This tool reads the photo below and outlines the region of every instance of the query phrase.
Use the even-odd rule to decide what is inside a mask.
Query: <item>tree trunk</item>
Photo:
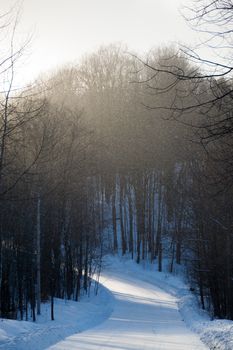
[[[115,184],[114,186],[112,198],[112,221],[113,229],[113,233],[114,247],[113,245],[114,252],[117,252],[118,248],[117,230],[116,217],[116,202],[115,204],[116,199]]]
[[[36,260],[37,268],[37,284],[36,288],[37,304],[37,315],[40,315],[41,313],[41,266],[40,268],[41,262],[41,252],[40,248],[41,234],[41,226],[40,222],[41,210],[41,203],[40,194],[38,194],[37,203],[37,256]]]

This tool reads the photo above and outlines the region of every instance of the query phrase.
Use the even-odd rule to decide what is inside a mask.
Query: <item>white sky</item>
[[[24,0],[22,5],[20,25],[18,31],[18,36],[26,38],[29,33],[33,33],[33,38],[30,47],[27,51],[30,55],[26,55],[17,76],[25,83],[34,78],[43,71],[54,69],[67,62],[76,61],[84,54],[96,50],[100,45],[119,41],[128,45],[130,50],[142,53],[153,47],[178,41],[193,45],[196,40],[195,33],[190,30],[177,9],[188,0]],[[0,0],[0,12],[6,11],[16,1],[10,0]]]

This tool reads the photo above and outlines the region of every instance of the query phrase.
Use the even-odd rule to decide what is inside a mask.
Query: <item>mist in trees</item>
[[[151,94],[155,93],[156,97],[148,103],[147,107],[155,112],[162,111],[171,115],[167,118],[187,126],[193,130],[192,142],[199,143],[203,148],[189,164],[188,168],[191,173],[191,181],[190,194],[188,199],[191,204],[191,220],[189,219],[190,230],[188,247],[189,253],[188,270],[197,286],[203,308],[209,307],[215,316],[228,318],[232,319],[232,244],[231,203],[230,198],[232,194],[232,69],[231,61],[232,37],[232,1],[211,1],[193,0],[182,10],[185,18],[193,28],[203,34],[205,39],[196,47],[180,47],[176,55],[172,53],[166,55],[166,59],[156,61],[142,60],[143,64],[149,72],[149,77],[144,82]],[[203,46],[212,50],[212,56],[203,57],[200,53]],[[173,99],[167,99],[167,92],[175,91]],[[157,84],[162,78],[164,84]],[[165,96],[164,100],[160,98],[161,94]],[[166,74],[169,79],[163,79]]]
[[[212,80],[186,55],[180,53],[173,47],[152,50],[141,60],[120,43],[101,47],[95,52],[84,57],[78,65],[68,65],[40,80],[24,90],[14,90],[12,86],[15,68],[15,54],[12,50],[0,63],[0,67],[5,67],[0,76],[3,87],[0,98],[1,117],[0,134],[0,311],[1,317],[35,320],[40,311],[40,303],[49,300],[51,305],[51,319],[55,319],[54,297],[79,300],[83,293],[89,294],[94,275],[97,282],[101,270],[103,257],[105,253],[128,254],[138,263],[145,261],[156,262],[160,272],[168,262],[170,273],[181,264],[185,264],[189,280],[199,297],[202,307],[211,311],[215,316],[233,319],[232,279],[233,275],[232,236],[232,188],[231,93],[231,80],[214,76]],[[4,85],[6,72],[9,85]]]

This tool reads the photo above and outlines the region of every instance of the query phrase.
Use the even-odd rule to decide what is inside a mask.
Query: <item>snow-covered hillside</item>
[[[113,303],[112,296],[105,287],[100,286],[98,296],[96,297],[93,290],[90,297],[83,296],[81,302],[77,302],[69,300],[55,299],[55,320],[51,322],[50,313],[50,304],[42,304],[42,315],[37,317],[38,319],[35,323],[31,322],[0,319],[0,349],[8,350],[12,349],[23,350],[40,350],[45,349],[70,335],[84,331],[99,324],[109,317],[112,311]]]

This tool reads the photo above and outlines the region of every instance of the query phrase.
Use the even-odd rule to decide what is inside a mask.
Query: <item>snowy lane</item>
[[[51,350],[155,350],[206,350],[207,348],[200,340],[198,336],[190,331],[184,323],[178,310],[177,301],[175,297],[165,292],[159,288],[149,283],[141,281],[140,277],[124,275],[122,272],[113,271],[106,273],[102,276],[101,282],[113,293],[115,300],[113,307],[113,312],[107,320],[98,326],[84,332],[73,335],[49,348]]]

